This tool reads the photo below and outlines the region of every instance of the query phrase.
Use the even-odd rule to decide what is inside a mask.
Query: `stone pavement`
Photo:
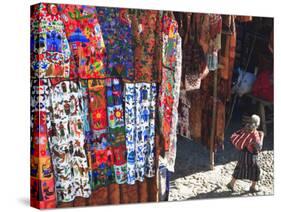
[[[215,156],[215,166],[214,170],[209,170],[209,151],[199,143],[180,137],[178,137],[177,152],[177,156],[175,168],[175,172],[171,175],[170,186],[169,201],[195,199],[223,197],[243,196],[266,195],[273,195],[273,139],[272,133],[265,137],[263,150],[259,155],[259,162],[261,169],[261,179],[258,183],[259,192],[253,194],[248,192],[250,184],[250,181],[237,180],[234,193],[225,186],[230,180],[237,161],[239,152],[234,148],[229,139],[231,133],[240,128],[238,125],[232,125],[228,133],[226,131],[225,149],[217,152]]]

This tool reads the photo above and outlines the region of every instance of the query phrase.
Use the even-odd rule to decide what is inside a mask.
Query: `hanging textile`
[[[161,50],[162,46],[161,33],[161,16],[159,11],[145,10],[134,10],[130,12],[130,16],[132,24],[133,41],[134,49],[134,63],[135,77],[135,81],[142,82],[161,82],[161,67],[162,63],[161,58]]]
[[[31,133],[32,137],[31,142],[31,180],[31,205],[42,208],[51,208],[56,207],[56,201],[55,188],[54,175],[48,141],[48,129],[50,129],[49,110],[48,111],[49,103],[49,88],[47,80],[39,79],[41,80],[32,80],[31,83],[32,87],[31,88]]]
[[[253,17],[251,16],[236,16],[236,20],[240,22],[247,22],[252,21]]]
[[[188,98],[190,102],[189,115],[189,125],[191,126],[190,129],[190,138],[195,141],[200,141],[201,137],[202,127],[202,107],[201,94],[201,90],[194,90],[196,91],[188,92]]]
[[[98,19],[101,26],[102,33],[106,48],[106,62],[107,66],[106,68],[107,72],[107,76],[114,77],[122,77],[123,79],[134,80],[134,72],[133,61],[134,59],[132,41],[132,34],[131,25],[128,12],[128,9],[111,8],[97,7]]]
[[[214,71],[218,69],[218,52],[221,48],[221,40],[222,24],[222,20],[221,15],[215,14],[210,14],[209,17],[209,27],[210,25],[209,34],[210,38],[209,43],[209,47],[207,55],[207,61],[208,67],[210,71]]]
[[[178,119],[178,128],[177,130],[179,135],[191,139],[191,134],[190,130],[191,127],[189,123],[190,110],[191,104],[190,100],[188,97],[186,90],[182,88],[184,86],[181,86],[179,102],[178,111],[179,116]]]
[[[183,84],[183,88],[187,91],[195,90],[200,88],[201,80],[205,77],[206,77],[209,71],[207,66],[206,61],[205,55],[203,49],[200,44],[198,40],[198,24],[196,20],[196,15],[192,14],[191,18],[187,17],[189,21],[189,26],[186,37],[183,50],[183,65],[182,63],[183,69],[182,78]]]
[[[65,28],[63,23],[61,17],[58,12],[57,6],[53,4],[41,3],[32,7],[31,16],[31,48],[31,76],[36,78],[51,77],[61,77],[65,78],[69,77],[69,66],[70,50],[68,42],[66,38],[65,32]]]
[[[52,132],[50,138],[50,146],[56,181],[56,188],[57,198],[59,202],[69,202],[74,200],[76,196],[87,198],[90,196],[91,192],[89,181],[87,157],[84,147],[84,143],[85,137],[83,132],[82,113],[81,108],[79,103],[81,96],[77,83],[70,81],[63,81],[52,87],[50,95],[52,114],[51,120],[52,128]]]
[[[88,151],[90,152],[91,156],[89,159],[91,172],[91,185],[93,190],[94,190],[101,186],[106,186],[109,184],[114,182],[114,176],[113,163],[114,161],[112,147],[109,141],[108,134],[107,110],[106,99],[106,84],[104,79],[97,79],[93,80],[88,80],[89,104],[89,109],[90,125],[92,133],[92,139],[90,143]]]
[[[202,134],[201,141],[209,148],[211,140],[211,130],[209,127],[212,122],[212,114],[213,102],[216,101],[215,133],[214,144],[214,152],[219,148],[223,148],[224,146],[225,113],[226,103],[230,100],[231,92],[232,75],[233,71],[235,55],[236,37],[236,33],[234,21],[234,16],[223,16],[224,27],[229,27],[224,29],[227,33],[223,33],[221,36],[222,47],[223,47],[220,51],[220,66],[218,70],[217,81],[217,97],[218,98],[214,99],[213,94],[213,85],[214,77],[213,73],[208,75],[202,82],[201,90],[202,124],[202,129],[201,127]]]
[[[208,68],[210,71],[214,71],[218,69],[218,51],[220,50],[221,46],[222,21],[222,19],[221,15],[215,14],[198,14],[197,16],[197,20],[199,27],[199,42],[201,46],[202,46],[207,58],[206,57],[207,61]]]
[[[125,83],[125,115],[126,137],[127,159],[127,184],[134,184],[136,180],[143,182],[144,176],[151,177],[155,176],[155,166],[154,162],[155,156],[154,144],[155,134],[155,115],[156,93],[156,83]]]
[[[162,57],[163,61],[162,82],[159,91],[160,95],[159,106],[160,125],[161,138],[164,144],[165,158],[167,161],[167,167],[170,171],[174,171],[174,166],[176,154],[176,141],[177,143],[176,132],[178,117],[177,110],[178,106],[179,92],[181,77],[181,65],[182,61],[181,48],[181,40],[180,36],[178,32],[178,26],[173,14],[168,12],[163,15],[163,24],[162,22],[163,30],[163,55]]]
[[[114,160],[115,179],[118,184],[124,184],[127,180],[126,154],[125,133],[125,126],[123,106],[122,86],[120,80],[117,78],[107,78],[106,81],[107,103],[107,112],[109,131],[109,140],[112,145]]]
[[[74,78],[78,76],[79,77],[84,79],[93,78],[104,78],[106,75],[104,63],[105,58],[105,47],[100,26],[98,22],[97,13],[95,7],[91,6],[73,5],[66,5],[63,4],[59,5],[61,17],[64,25],[67,37],[71,50],[71,71],[70,76]]]

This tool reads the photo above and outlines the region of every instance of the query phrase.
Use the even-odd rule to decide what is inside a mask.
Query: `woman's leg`
[[[252,181],[251,187],[249,188],[256,189],[256,187],[257,181]]]
[[[236,181],[236,180],[233,176],[232,179],[230,182],[231,186],[234,187],[234,185]]]
[[[231,180],[227,185],[227,188],[231,189],[233,192],[234,188],[234,187],[236,180],[233,176]]]

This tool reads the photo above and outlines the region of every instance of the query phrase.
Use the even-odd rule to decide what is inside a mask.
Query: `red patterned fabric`
[[[247,148],[252,154],[254,151],[254,147],[255,143],[256,143],[260,144],[261,140],[258,131],[251,132],[247,132],[244,130],[239,130],[231,135],[231,141],[235,148],[241,151],[242,150],[245,148]]]
[[[273,72],[270,70],[262,70],[258,75],[256,80],[253,86],[252,90],[252,94],[255,96],[268,101],[273,102],[273,94],[274,96],[273,89]]]
[[[105,46],[97,16],[96,8],[92,6],[76,5],[63,5],[59,5],[61,17],[65,27],[66,34],[70,47],[72,53],[70,63],[70,77],[79,77],[84,79],[95,78],[104,78],[106,73],[105,72],[104,60],[105,54]]]

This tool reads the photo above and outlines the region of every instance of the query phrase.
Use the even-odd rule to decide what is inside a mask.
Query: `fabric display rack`
[[[134,9],[110,8],[76,5],[42,3],[31,6],[31,174],[31,206],[38,208],[48,208],[163,201],[168,191],[166,186],[170,172],[174,172],[176,154],[177,134],[202,143],[210,150],[210,166],[214,165],[214,153],[217,148],[223,148],[225,119],[225,106],[230,97],[232,73],[235,55],[236,36],[234,16]]]

